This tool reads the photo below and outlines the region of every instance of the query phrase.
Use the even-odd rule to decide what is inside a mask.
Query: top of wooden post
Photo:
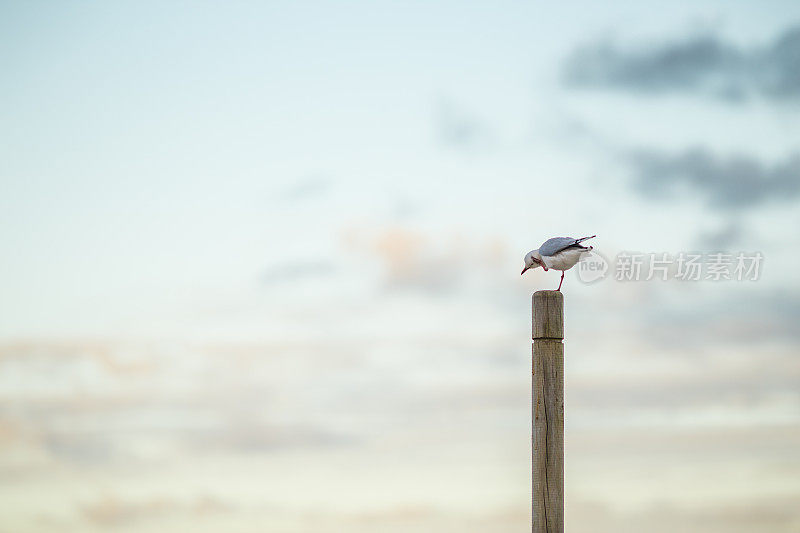
[[[563,295],[560,291],[552,290],[542,290],[534,293],[532,298],[533,318],[532,339],[563,339]]]

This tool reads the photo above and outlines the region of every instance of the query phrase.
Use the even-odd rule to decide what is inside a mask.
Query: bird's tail
[[[575,243],[577,244],[589,239],[595,238],[598,235],[593,235],[591,236],[584,237],[582,238],[576,239]]]

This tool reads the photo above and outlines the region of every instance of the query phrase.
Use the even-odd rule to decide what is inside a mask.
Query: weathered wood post
[[[533,347],[532,378],[532,441],[532,533],[562,533],[564,529],[564,364],[563,337],[563,296],[561,291],[535,291],[532,300],[533,325],[532,330]]]

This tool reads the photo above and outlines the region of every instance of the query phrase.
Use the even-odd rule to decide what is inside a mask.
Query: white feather
[[[563,271],[570,269],[576,264],[577,264],[584,252],[588,252],[591,248],[582,249],[580,248],[569,248],[560,251],[551,256],[542,256],[542,260],[548,268]]]

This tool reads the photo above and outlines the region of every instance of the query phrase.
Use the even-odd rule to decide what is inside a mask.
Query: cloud
[[[457,107],[449,101],[443,100],[438,104],[434,118],[437,137],[444,146],[465,149],[473,149],[485,144],[492,138],[488,127],[484,122],[468,113],[462,108]]]
[[[161,497],[154,497],[138,501],[122,499],[112,494],[107,494],[100,498],[87,504],[79,505],[78,509],[86,520],[92,524],[106,528],[111,527],[129,526],[144,521],[160,522],[185,516],[195,517],[202,516],[212,513],[227,513],[235,511],[229,504],[210,495],[201,495],[193,501],[183,502]]]
[[[716,299],[691,298],[691,310],[686,302],[660,303],[652,306],[648,311],[640,313],[641,320],[639,324],[641,335],[662,349],[670,347],[678,351],[690,346],[706,346],[730,343],[740,347],[758,345],[768,339],[772,342],[782,342],[796,347],[800,342],[800,331],[796,326],[800,318],[800,293],[785,290],[778,292],[761,291],[756,294],[733,292],[727,296]],[[697,323],[702,323],[703,327],[697,327]]]
[[[581,311],[597,322],[586,326],[584,339],[575,339],[580,343],[587,342],[586,346],[573,349],[576,358],[596,350],[596,357],[610,357],[609,361],[626,361],[626,373],[591,373],[575,381],[570,397],[578,412],[585,410],[617,408],[630,413],[640,410],[671,412],[677,417],[681,410],[696,417],[704,410],[738,406],[740,417],[753,412],[779,414],[781,409],[775,404],[790,405],[795,412],[800,398],[797,388],[800,371],[797,361],[800,333],[796,325],[800,319],[800,294],[791,291],[753,292],[755,285],[750,285],[751,290],[741,287],[722,297],[714,297],[688,288],[678,299],[673,291],[650,295],[633,305],[603,299],[603,304],[586,301]],[[577,369],[585,370],[587,360],[575,362]],[[604,320],[602,313],[613,314],[613,320]]]
[[[798,514],[790,497],[766,498],[757,498],[743,502],[733,499],[705,502],[703,506],[680,505],[667,501],[660,501],[647,507],[630,509],[608,502],[602,502],[596,495],[592,500],[577,498],[567,504],[570,521],[576,531],[627,533],[646,531],[653,533],[662,533],[678,531],[702,531],[706,533],[744,533],[756,530],[782,532],[791,530],[796,522]],[[681,463],[675,462],[675,468]]]
[[[486,279],[507,279],[501,277],[507,256],[505,242],[499,239],[481,239],[469,241],[458,235],[450,235],[443,239],[433,239],[426,233],[400,226],[394,226],[371,231],[362,235],[353,234],[348,236],[351,246],[377,259],[383,267],[383,281],[386,288],[392,290],[420,290],[428,294],[452,294],[465,288],[471,276]]]
[[[578,48],[567,60],[562,74],[565,85],[581,88],[606,88],[653,94],[672,92],[698,93],[733,102],[742,101],[754,95],[776,101],[800,98],[800,25],[788,28],[769,45],[744,49],[713,35],[701,35],[678,41],[664,43],[636,50],[626,49],[610,43],[598,43]]]
[[[267,268],[261,276],[261,281],[266,285],[272,285],[281,283],[298,281],[303,279],[327,276],[336,271],[336,267],[332,262],[324,260],[295,261],[276,264]]]
[[[384,265],[387,285],[396,288],[416,288],[435,291],[448,291],[454,289],[460,280],[458,273],[452,268],[453,250],[437,250],[428,243],[422,234],[400,228],[391,228],[376,237],[372,244],[373,251],[380,257]]]
[[[318,176],[312,176],[297,181],[279,193],[276,201],[293,203],[321,196],[329,192],[333,185],[332,180]]]
[[[652,199],[663,200],[677,197],[682,192],[684,197],[697,197],[705,201],[709,207],[721,210],[730,210],[755,207],[767,203],[795,200],[800,194],[800,153],[795,152],[783,161],[769,166],[750,156],[739,154],[724,158],[719,158],[703,148],[694,148],[678,154],[666,154],[651,150],[637,150],[629,154],[629,160],[635,172],[633,188],[644,196]]]
[[[285,449],[320,448],[336,448],[357,445],[357,441],[354,437],[329,432],[319,428],[291,425],[269,425],[259,421],[252,415],[213,429],[182,434],[185,449],[193,449],[201,452],[254,453],[262,453]],[[224,413],[230,417],[232,413]]]
[[[729,249],[745,239],[746,233],[740,221],[737,219],[728,222],[722,227],[716,230],[712,231],[703,232],[698,239],[698,243],[702,249],[724,250]]]

